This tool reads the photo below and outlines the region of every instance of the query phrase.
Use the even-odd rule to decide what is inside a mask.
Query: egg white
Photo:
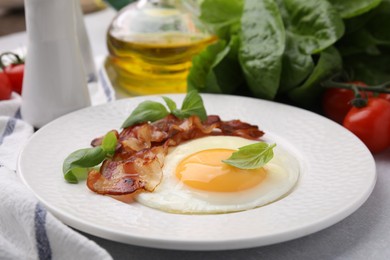
[[[264,167],[267,172],[266,178],[258,185],[249,189],[237,192],[212,192],[195,189],[184,184],[175,175],[176,168],[181,161],[190,155],[199,151],[216,148],[237,149],[240,147],[257,142],[239,137],[223,136],[211,136],[189,141],[171,149],[166,158],[163,169],[163,179],[153,192],[145,192],[137,195],[136,200],[143,205],[168,212],[188,214],[205,214],[233,212],[251,209],[265,205],[277,200],[283,197],[292,190],[299,177],[299,165],[295,158],[282,149],[277,145],[274,149],[274,158]]]

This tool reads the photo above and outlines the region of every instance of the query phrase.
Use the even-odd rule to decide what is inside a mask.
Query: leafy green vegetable
[[[256,1],[246,0],[244,4],[244,11],[241,20],[241,44],[239,52],[239,60],[248,85],[254,95],[261,98],[272,99],[274,98],[278,90],[282,66],[282,57],[285,46],[285,34],[283,22],[277,4],[272,0],[268,0]]]
[[[333,47],[330,47],[321,53],[319,60],[313,72],[305,82],[304,84],[299,87],[292,90],[289,94],[291,99],[295,101],[299,104],[306,107],[310,107],[315,105],[318,101],[319,95],[323,92],[323,88],[319,84],[323,81],[329,78],[342,70],[342,60],[337,50]]]
[[[381,2],[381,0],[328,0],[337,10],[343,18],[349,18],[357,16],[367,12],[368,11],[378,6]]]
[[[122,125],[122,128],[125,128],[131,126],[135,124],[142,123],[150,121],[155,121],[163,118],[169,114],[168,110],[165,107],[165,106],[158,102],[152,101],[147,100],[139,104],[125,121]]]
[[[101,163],[106,157],[106,152],[102,147],[98,146],[99,147],[81,149],[74,152],[69,155],[65,160],[63,164],[63,171],[65,180],[71,183],[78,183],[78,180],[86,178],[87,168],[95,166]]]
[[[282,12],[287,34],[286,45],[286,49],[283,56],[283,66],[279,93],[284,93],[301,84],[308,76],[312,71],[314,67],[314,62],[311,55],[315,53],[319,52],[335,43],[340,38],[344,31],[343,23],[333,7],[326,0],[315,1],[293,0],[286,1],[280,0],[279,7]]]
[[[166,103],[168,107],[171,112],[174,111],[178,110],[177,109],[177,106],[175,102],[170,98],[165,96],[162,97],[165,102]]]
[[[89,148],[80,149],[73,152],[64,160],[63,167],[63,172],[65,180],[71,183],[78,183],[78,181],[87,177],[88,168],[93,167],[101,163],[105,159],[113,155],[115,151],[117,144],[117,137],[114,131],[109,131],[104,137],[100,146]]]
[[[187,79],[188,85],[188,90],[200,90],[207,88],[207,92],[211,92],[216,93],[220,92],[218,86],[214,86],[218,83],[210,84],[210,81],[213,76],[213,70],[229,52],[229,47],[227,46],[225,41],[219,41],[218,43],[208,46],[206,50],[199,55],[194,58],[192,64],[189,75]]]
[[[386,60],[390,60],[390,0],[320,0],[314,1],[298,0],[202,0],[200,19],[214,30],[221,42],[211,46],[194,58],[192,68],[188,78],[189,89],[196,89],[203,92],[235,94],[282,101],[314,109],[322,90],[321,83],[341,72],[349,73],[349,80],[365,79],[369,82],[376,82],[390,78]]]
[[[177,109],[176,103],[171,99],[167,97],[163,97],[164,100],[168,107],[170,112],[166,108],[163,104],[153,101],[145,101],[139,104],[125,121],[122,125],[122,129],[139,123],[150,122],[156,121],[165,117],[170,113],[179,118],[185,118],[194,115],[198,116],[201,120],[205,120],[207,118],[207,114],[203,104],[202,98],[196,90],[191,90],[193,91],[188,91],[183,101],[181,109]]]
[[[344,69],[350,79],[362,81],[374,85],[390,80],[390,33],[388,29],[390,25],[390,0],[383,0],[379,6],[375,9],[358,17],[353,18],[354,23],[352,24],[353,28],[349,29],[350,33],[346,34],[336,45],[343,57]],[[351,26],[348,22],[347,26]]]
[[[201,12],[200,19],[206,23],[218,28],[234,23],[240,20],[242,12],[243,6],[243,0],[203,0],[200,6]]]
[[[304,0],[284,0],[283,2],[288,16],[284,18],[289,20],[284,22],[287,24],[286,28],[291,32],[292,36],[297,43],[300,49],[304,50],[305,54],[312,54],[317,53],[327,48],[336,42],[344,33],[344,25],[342,20],[334,8],[325,0],[310,1]]]
[[[287,32],[287,36],[286,49],[283,55],[281,80],[280,84],[279,93],[284,93],[290,90],[300,84],[309,76],[312,71],[314,67],[314,63],[313,59],[311,55],[304,52],[300,47],[298,42],[294,40],[293,34]]]
[[[181,119],[184,118],[189,117],[193,115],[196,115],[203,121],[207,119],[207,114],[203,104],[203,101],[201,97],[197,91],[189,91],[183,101],[181,109],[172,111],[174,115]]]
[[[114,131],[109,131],[105,136],[102,141],[101,148],[105,151],[108,156],[112,156],[114,153],[116,148],[117,142],[117,137]]]
[[[390,49],[380,48],[381,55],[374,56],[376,55],[363,54],[355,55],[344,58],[345,70],[356,80],[366,82],[367,84],[374,85],[380,84],[384,82],[390,81]]]
[[[267,163],[273,158],[273,149],[277,144],[269,144],[262,142],[257,143],[241,147],[238,151],[234,152],[229,158],[222,161],[225,163],[241,169],[254,169],[263,167]]]

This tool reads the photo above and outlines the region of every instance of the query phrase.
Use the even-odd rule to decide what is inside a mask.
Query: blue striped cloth
[[[17,157],[23,145],[33,133],[33,128],[21,119],[20,112],[21,97],[14,93],[11,100],[0,101],[0,259],[37,259],[41,260],[52,259],[113,259],[110,255],[100,246],[68,227],[58,220],[49,212],[45,208],[19,180],[16,174]],[[93,104],[101,104],[115,99],[114,93],[110,85],[98,84],[89,88]]]

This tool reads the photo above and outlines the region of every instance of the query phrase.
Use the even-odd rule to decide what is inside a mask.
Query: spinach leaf
[[[380,47],[379,49],[382,55],[377,55],[361,54],[349,56],[344,58],[344,67],[347,73],[352,76],[354,80],[359,80],[371,85],[377,85],[390,80],[390,48]]]
[[[254,96],[259,98],[272,99],[275,97],[279,86],[282,64],[282,57],[285,46],[285,33],[282,19],[277,4],[272,0],[254,1],[246,0],[244,4],[244,9],[241,21],[241,42],[239,52],[239,59],[246,81]]]
[[[380,52],[377,46],[381,42],[376,39],[373,36],[365,27],[359,30],[349,34],[341,39],[336,46],[343,57],[357,54],[364,54],[379,55]]]
[[[377,40],[378,44],[385,45],[390,45],[390,29],[389,31],[390,23],[390,0],[383,0],[381,4],[375,10],[374,14],[367,24],[366,28],[376,40]]]
[[[314,68],[314,63],[311,54],[306,54],[299,45],[299,42],[294,39],[294,35],[287,31],[286,45],[286,49],[283,55],[281,80],[280,84],[279,93],[282,94],[288,91],[302,83],[310,74]]]
[[[201,14],[199,18],[204,22],[215,27],[215,28],[219,28],[236,22],[240,20],[242,12],[243,6],[243,0],[205,0],[200,3]]]
[[[329,48],[321,52],[319,60],[312,73],[306,81],[300,86],[296,88],[289,92],[289,97],[298,104],[305,107],[311,107],[315,105],[318,101],[319,95],[323,92],[323,88],[320,85],[321,82],[328,79],[334,75],[342,70],[342,60],[340,55],[336,48],[330,46]]]
[[[350,18],[363,14],[376,7],[380,4],[382,0],[328,0],[337,10],[344,19]]]
[[[225,57],[213,68],[212,73],[215,80],[215,86],[219,88],[216,90],[220,93],[231,94],[237,92],[237,94],[242,94],[242,89],[241,91],[240,86],[246,82],[238,59],[238,52],[240,41],[239,35],[233,35],[230,40],[229,45],[229,51]]]
[[[229,50],[229,46],[226,46],[226,41],[220,41],[217,43],[209,46],[202,52],[193,59],[192,64],[187,80],[188,90],[196,90],[215,93],[219,93],[220,91],[217,83],[210,84],[210,77],[213,77],[212,73],[212,69],[228,54]]]
[[[341,18],[335,9],[325,0],[310,1],[304,0],[282,0],[287,13],[286,29],[292,33],[292,38],[303,52],[307,54],[312,54],[317,53],[327,48],[336,42],[344,33],[344,24]]]
[[[279,93],[283,93],[295,87],[299,86],[310,74],[313,70],[314,64],[311,54],[318,52],[332,45],[340,38],[344,31],[343,23],[340,17],[335,11],[333,7],[325,0],[317,1],[291,0],[278,0],[278,4],[281,11],[286,30],[286,48],[283,57],[283,62],[281,80]]]

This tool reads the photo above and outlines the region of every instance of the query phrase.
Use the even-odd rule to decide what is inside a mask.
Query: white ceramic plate
[[[376,178],[375,163],[369,151],[356,137],[340,126],[316,114],[297,108],[263,100],[223,95],[202,95],[208,114],[219,114],[223,120],[238,119],[257,125],[266,132],[266,136],[290,151],[299,160],[301,173],[300,179],[293,192],[283,199],[263,207],[237,213],[210,215],[183,215],[166,213],[146,207],[137,203],[127,204],[90,192],[84,183],[73,185],[65,182],[62,175],[62,162],[68,154],[77,149],[88,147],[92,139],[120,126],[134,108],[145,99],[163,102],[159,96],[141,97],[118,101],[105,105],[87,108],[67,115],[56,120],[39,130],[30,140],[22,152],[19,161],[18,170],[22,180],[51,212],[66,224],[82,231],[111,240],[142,246],[171,249],[192,250],[217,250],[246,248],[271,244],[294,239],[321,230],[343,219],[360,207],[370,194],[375,184]],[[183,95],[168,95],[181,105]]]

